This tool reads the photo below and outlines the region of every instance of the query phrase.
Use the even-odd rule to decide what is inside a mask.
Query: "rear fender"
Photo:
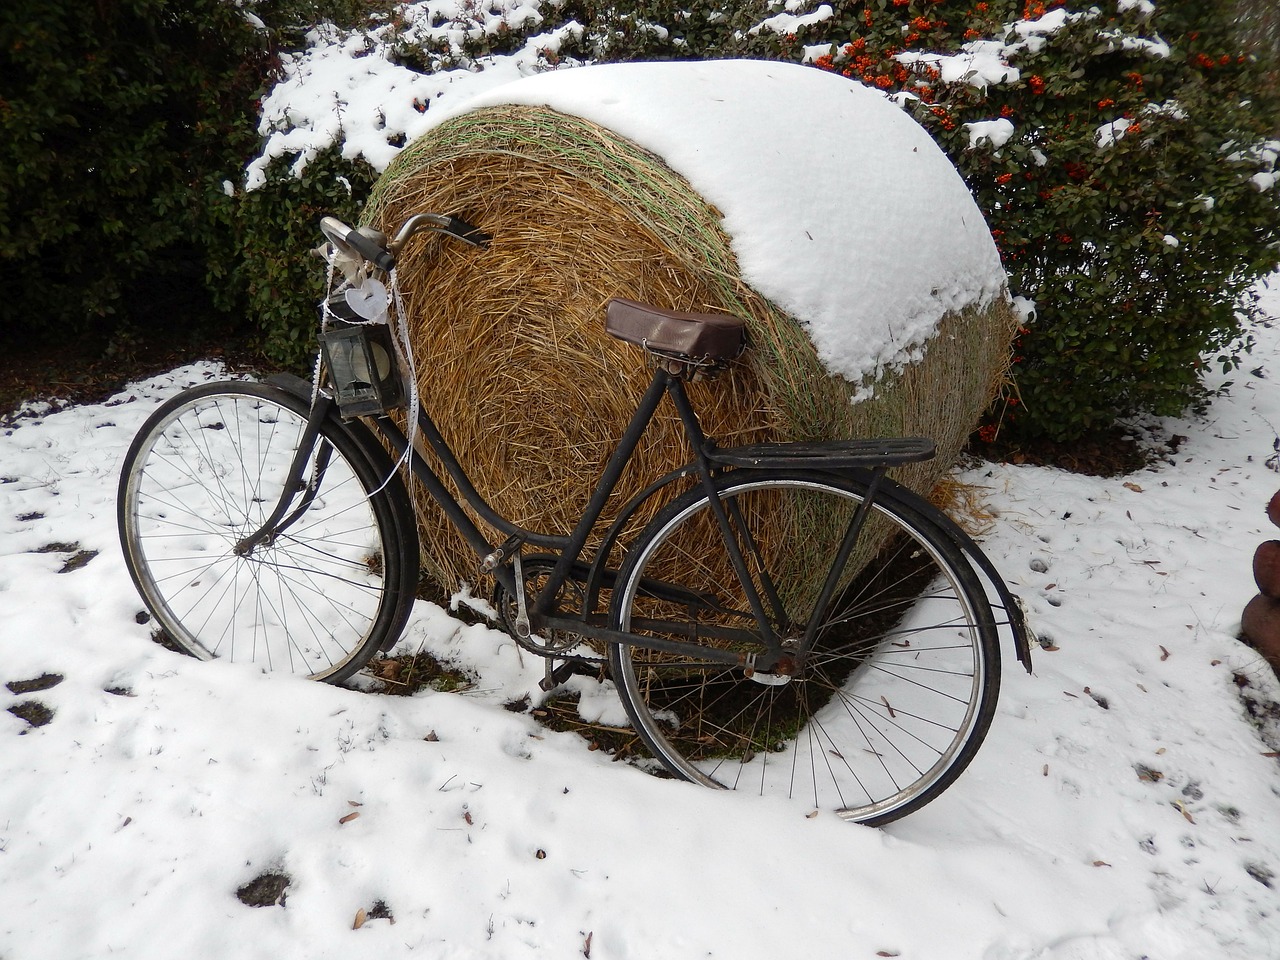
[[[1035,635],[1027,621],[1023,602],[1009,588],[995,566],[969,534],[944,512],[906,487],[886,478],[881,481],[880,498],[901,503],[924,515],[940,529],[970,560],[995,592],[1000,606],[1004,609],[1013,638],[1017,659],[1029,674],[1032,670],[1031,647]]]

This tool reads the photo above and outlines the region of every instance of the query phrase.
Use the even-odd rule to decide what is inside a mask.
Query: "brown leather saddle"
[[[745,320],[729,315],[678,312],[622,298],[614,298],[607,303],[606,332],[619,339],[638,345],[651,352],[697,365],[719,365],[740,355],[746,345]]]

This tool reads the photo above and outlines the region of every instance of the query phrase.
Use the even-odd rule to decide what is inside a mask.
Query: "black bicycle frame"
[[[733,502],[723,503],[716,488],[717,477],[730,465],[743,469],[780,465],[841,472],[860,463],[868,489],[844,534],[836,563],[827,573],[820,592],[821,601],[829,599],[837,588],[843,562],[859,537],[889,464],[931,456],[915,441],[850,441],[842,447],[818,444],[797,453],[798,445],[788,444],[720,450],[706,438],[680,378],[659,366],[617,445],[605,465],[581,519],[567,536],[529,530],[500,516],[476,489],[426,409],[419,409],[416,430],[468,507],[506,539],[501,544],[492,543],[416,446],[412,449],[401,425],[385,414],[367,421],[398,456],[407,459],[412,473],[511,597],[518,595],[514,557],[525,544],[555,552],[555,566],[528,609],[531,631],[562,630],[585,637],[682,655],[710,663],[785,672],[798,668],[815,638],[817,621],[808,624],[804,636],[780,638],[774,629],[790,630],[779,592],[763,573],[758,584],[751,574],[745,556],[760,553]],[[705,624],[697,628],[645,621],[632,626],[658,626],[667,634],[686,632],[690,641],[640,635],[609,628],[599,607],[600,590],[613,584],[617,572],[607,567],[608,556],[635,508],[669,483],[694,476],[707,498],[732,565],[756,621],[757,631]],[[670,394],[692,449],[693,460],[649,485],[627,501],[589,564],[581,558],[586,544],[665,394]],[[315,496],[331,452],[326,444],[315,450],[321,422],[333,414],[333,401],[321,393],[314,401],[284,491],[269,520],[237,546],[238,552],[249,553],[298,519]],[[646,581],[642,589],[659,596],[713,609],[716,601],[679,585]],[[575,574],[583,586],[582,610],[575,617],[551,609],[561,589]],[[1016,632],[1020,660],[1027,664],[1025,628],[1006,587],[995,578]],[[761,648],[756,656],[716,649],[695,641],[712,637]],[[943,527],[967,553],[971,544],[965,536]],[[783,639],[795,645],[784,654]],[[300,492],[301,502],[289,510]],[[309,465],[312,476],[302,481]]]
[[[516,590],[514,565],[504,561],[524,543],[553,550],[557,553],[555,565],[529,610],[533,630],[563,630],[594,639],[630,644],[733,666],[746,665],[746,655],[709,648],[699,643],[642,636],[602,626],[596,606],[600,579],[612,576],[599,555],[591,565],[583,609],[578,617],[554,615],[551,606],[582,557],[586,543],[666,393],[672,395],[694,452],[692,467],[705,484],[711,484],[715,468],[705,455],[703,436],[680,379],[658,368],[616,447],[606,463],[580,520],[569,535],[553,535],[530,530],[501,517],[475,488],[428,412],[419,408],[417,430],[447,476],[454,483],[466,504],[486,523],[508,539],[502,545],[491,542],[415,446],[407,456],[412,473],[480,558],[494,558],[485,566],[513,597]],[[736,570],[742,576],[762,633],[727,630],[725,634],[740,640],[763,641],[764,660],[776,657],[780,650],[748,572],[740,547],[729,531],[725,520],[726,545]],[[410,444],[403,429],[391,417],[383,415],[373,421],[376,431],[386,440],[397,457],[403,457]],[[685,468],[668,475],[663,484],[690,472]],[[712,501],[724,516],[717,496]]]

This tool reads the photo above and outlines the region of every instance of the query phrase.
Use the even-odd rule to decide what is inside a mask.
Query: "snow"
[[[992,84],[1013,84],[1020,78],[1020,71],[1006,62],[1010,48],[1001,42],[990,40],[974,40],[963,45],[961,53],[949,55],[914,51],[907,51],[895,55],[895,59],[908,66],[920,64],[938,69],[942,80],[948,83],[965,82],[983,91]]]
[[[1095,141],[1100,149],[1108,149],[1125,136],[1133,122],[1125,117],[1100,125],[1095,132]]]
[[[801,3],[787,2],[786,11],[769,18],[752,28],[749,32],[755,34],[765,31],[783,35],[796,33],[799,29],[831,19],[834,15],[834,9],[828,4],[821,4],[812,12],[801,14],[795,12],[807,4]]]
[[[40,728],[0,710],[0,955],[8,960],[180,956],[315,958],[665,958],[900,957],[927,960],[1247,960],[1280,955],[1279,729],[1251,726],[1240,697],[1280,701],[1280,685],[1259,655],[1236,640],[1241,610],[1254,593],[1249,571],[1254,546],[1277,535],[1263,512],[1280,479],[1268,466],[1280,425],[1280,329],[1258,326],[1254,359],[1205,416],[1155,424],[1158,434],[1184,438],[1146,471],[1105,481],[1045,468],[976,462],[958,471],[994,516],[983,547],[1026,601],[1043,643],[1029,677],[1007,656],[1000,708],[983,749],[961,780],[921,812],[876,831],[774,802],[653,778],[502,706],[532,688],[540,670],[503,635],[420,601],[400,649],[428,648],[478,677],[464,693],[423,692],[408,698],[337,688],[174,654],[151,642],[116,542],[114,494],[120,460],[145,416],[177,388],[220,375],[214,364],[195,364],[129,387],[102,405],[33,405],[0,431],[0,684],[60,673],[64,681],[39,693],[0,693],[4,708],[40,701],[55,712]],[[273,869],[291,877],[284,906],[247,907],[236,889]],[[596,709],[617,715],[610,689],[580,679]],[[1262,302],[1280,315],[1280,274]],[[395,919],[354,920],[381,902]]]
[[[856,383],[907,363],[929,339],[944,313],[1006,295],[1004,270],[983,218],[957,171],[925,131],[877,91],[834,74],[794,64],[759,61],[711,61],[692,63],[638,63],[599,65],[541,74],[491,90],[434,116],[436,120],[499,104],[544,105],[601,124],[657,154],[720,212],[745,281],[804,324],[826,369]]]
[[[1004,146],[1013,135],[1015,131],[1013,124],[1006,118],[999,118],[995,120],[966,123],[965,127],[969,135],[970,148],[975,148],[985,142],[996,152]]]
[[[1109,50],[1120,49],[1140,52],[1154,59],[1165,59],[1172,55],[1171,49],[1166,42],[1158,38],[1154,39],[1126,36],[1118,32],[1102,32],[1099,37],[1110,42]]]
[[[377,32],[344,34],[325,24],[311,31],[306,51],[282,56],[283,77],[263,99],[259,127],[265,145],[246,170],[245,188],[252,191],[266,183],[268,166],[277,158],[289,158],[291,174],[298,176],[318,153],[337,144],[347,159],[362,158],[382,171],[402,148],[398,145],[419,135],[433,123],[428,113],[437,106],[550,67],[546,55],[556,53],[567,39],[582,32],[576,22],[530,37],[522,49],[513,54],[466,61],[460,51],[466,33],[431,29],[430,24],[435,12],[455,13],[457,3],[447,0],[443,3],[413,4],[403,8],[413,33],[449,44],[453,58],[465,60],[462,67],[423,74],[394,62],[394,48]],[[490,5],[513,23],[536,16],[535,10],[515,0],[497,1]],[[475,28],[482,34],[496,30],[503,17],[493,13]]]
[[[1072,20],[1081,16],[1069,14],[1064,7],[1049,11],[1038,18],[1018,21],[1013,25],[1013,31],[1017,36],[1025,38],[1050,35],[1061,30]]]

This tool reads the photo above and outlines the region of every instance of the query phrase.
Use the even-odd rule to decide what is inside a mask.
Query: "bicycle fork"
[[[232,552],[241,557],[249,557],[259,546],[270,546],[277,538],[303,515],[314,500],[332,455],[333,447],[326,443],[315,449],[321,425],[328,414],[331,401],[321,395],[311,407],[306,424],[300,437],[282,487],[281,493],[271,514],[256,530],[236,543]],[[304,483],[303,476],[312,460],[313,451],[315,455],[310,477]],[[300,490],[303,496],[297,506],[289,513],[290,506]]]

